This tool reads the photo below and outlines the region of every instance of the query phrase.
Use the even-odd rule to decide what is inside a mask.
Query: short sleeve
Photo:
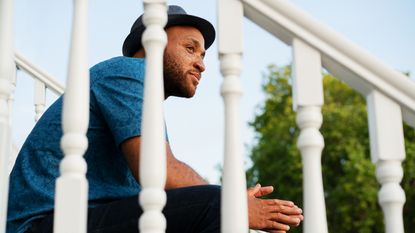
[[[108,76],[96,80],[91,87],[91,100],[94,99],[96,110],[99,111],[113,135],[115,141],[118,147],[125,140],[132,137],[141,135],[141,123],[143,94],[143,80],[132,77],[118,76]]]

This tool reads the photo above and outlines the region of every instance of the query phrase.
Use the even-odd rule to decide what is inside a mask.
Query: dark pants
[[[219,186],[209,185],[196,186],[167,190],[167,203],[163,211],[167,221],[167,228],[166,232],[171,233],[181,232],[198,233],[207,233],[220,232],[220,190]],[[137,233],[138,219],[142,212],[142,210],[138,203],[137,195],[129,198],[119,200],[97,207],[88,209],[88,233]],[[35,233],[52,233],[53,225],[53,213],[34,223],[28,232]]]

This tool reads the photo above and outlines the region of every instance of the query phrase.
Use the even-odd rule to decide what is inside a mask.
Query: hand
[[[274,199],[263,199],[257,198],[269,194],[273,192],[273,186],[260,187],[262,186],[258,184],[254,187],[248,189],[248,202],[249,224],[249,228],[254,229],[261,230],[273,233],[282,233],[287,231],[290,229],[290,225],[293,226],[298,226],[304,218],[302,214],[302,210],[296,206],[293,202],[289,201]]]

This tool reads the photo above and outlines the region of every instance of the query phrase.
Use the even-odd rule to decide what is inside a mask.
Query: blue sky
[[[390,66],[398,70],[412,72],[411,78],[415,78],[415,17],[413,13],[415,2],[410,0],[368,0],[364,1],[352,0],[339,0],[335,1],[323,0],[292,0],[291,2],[325,24],[331,27]],[[218,182],[218,173],[214,167],[223,161],[223,103],[219,91],[222,80],[217,57],[216,41],[206,54],[206,70],[195,97],[191,99],[169,98],[165,103],[165,112],[170,142],[175,155],[193,167],[212,182]],[[15,46],[17,51],[25,56],[35,64],[64,83],[66,78],[72,11],[72,0],[45,0],[39,1],[15,0]],[[249,152],[249,148],[254,142],[254,134],[247,124],[254,116],[264,98],[261,91],[262,75],[266,70],[267,65],[272,64],[282,66],[291,63],[291,49],[262,29],[245,18],[244,23],[244,45],[243,70],[241,78],[244,94],[241,100],[241,129],[245,157]],[[121,55],[122,42],[130,29],[131,25],[142,11],[142,1],[124,0],[120,1],[104,0],[89,0],[89,62],[91,66],[108,58]],[[33,81],[26,75],[19,71],[17,79],[16,102],[13,114],[13,139],[20,146],[33,126],[34,113],[33,100]],[[216,0],[175,0],[167,3],[181,5],[190,13],[206,18],[216,26]],[[47,93],[49,105],[56,97],[51,93]]]

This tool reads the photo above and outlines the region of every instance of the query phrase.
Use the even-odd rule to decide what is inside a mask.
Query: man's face
[[[204,38],[198,29],[188,26],[173,26],[166,29],[168,40],[164,55],[164,77],[165,99],[169,96],[187,97],[188,98],[194,96],[198,84],[201,78],[201,74],[205,69],[203,59],[205,54],[204,45]]]

